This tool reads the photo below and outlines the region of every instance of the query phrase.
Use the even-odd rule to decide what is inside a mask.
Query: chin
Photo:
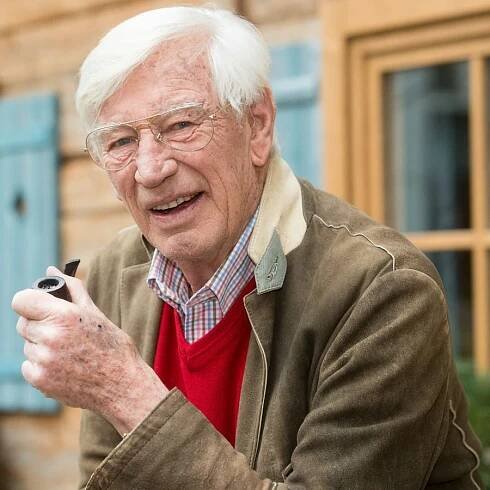
[[[196,237],[184,237],[180,235],[180,236],[171,237],[164,240],[156,240],[156,246],[163,255],[174,262],[190,261],[192,262],[202,260],[207,255],[205,250],[209,250],[209,246],[208,246]]]

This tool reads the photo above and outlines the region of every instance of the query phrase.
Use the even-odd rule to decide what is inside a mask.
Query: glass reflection
[[[472,304],[471,257],[470,252],[434,252],[426,254],[434,264],[438,270],[444,284],[448,306],[449,319],[452,339],[453,350],[456,356],[460,359],[472,359],[472,341],[473,337],[472,328]]]
[[[386,220],[391,225],[405,232],[466,228],[470,227],[469,200],[468,65],[462,62],[396,72],[385,76],[384,85],[385,131],[385,150]]]

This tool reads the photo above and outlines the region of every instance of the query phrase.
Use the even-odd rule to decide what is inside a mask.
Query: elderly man
[[[176,7],[150,11],[123,22],[104,37],[82,65],[77,106],[88,131],[86,146],[93,160],[105,170],[117,194],[131,212],[137,226],[122,231],[95,260],[88,281],[88,293],[78,280],[65,276],[74,302],[70,303],[30,289],[16,294],[12,306],[21,315],[17,329],[26,340],[23,376],[39,390],[67,404],[84,408],[81,431],[81,487],[90,489],[231,488],[334,488],[398,489],[433,488],[458,489],[481,488],[478,475],[478,443],[467,422],[466,402],[451,359],[446,307],[439,276],[426,258],[396,232],[377,224],[347,204],[295,178],[274,145],[274,104],[267,80],[269,61],[266,46],[254,26],[227,11],[207,8]]]

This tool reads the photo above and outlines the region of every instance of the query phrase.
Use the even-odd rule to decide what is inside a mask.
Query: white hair
[[[259,100],[268,86],[268,79],[270,67],[270,57],[268,49],[262,36],[253,24],[229,11],[212,7],[199,7],[177,6],[146,11],[123,22],[107,33],[90,53],[81,66],[79,84],[76,94],[76,106],[82,121],[87,130],[91,129],[96,123],[100,111],[105,101],[120,88],[131,72],[145,61],[164,42],[198,32],[207,34],[207,51],[211,78],[220,104],[224,106],[228,104],[240,115],[243,108]]]

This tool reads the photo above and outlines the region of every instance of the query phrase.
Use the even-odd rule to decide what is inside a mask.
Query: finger
[[[28,334],[28,320],[24,317],[19,317],[19,318],[16,325],[16,330],[18,334],[26,340],[32,341]]]
[[[27,340],[24,343],[24,349],[23,347],[24,356],[29,360],[32,362],[36,356],[34,350],[34,346],[35,348],[36,344]]]
[[[49,266],[46,271],[48,275],[52,275],[62,277],[65,281],[69,290],[70,294],[72,298],[72,302],[79,305],[88,305],[92,303],[92,301],[82,282],[78,279],[74,277],[63,274],[59,269],[53,266]]]
[[[42,376],[42,370],[39,365],[28,360],[27,360],[22,363],[21,370],[23,376],[28,383],[35,387],[37,387],[40,380]]]
[[[26,289],[16,293],[12,300],[11,307],[17,314],[31,320],[44,320],[52,316],[60,307],[58,299],[42,291],[31,289]]]
[[[30,361],[34,363],[40,363],[45,362],[48,356],[48,351],[45,346],[41,344],[37,344],[26,340],[24,343],[24,356]]]
[[[16,325],[16,329],[20,336],[24,338],[25,340],[35,344],[40,344],[38,343],[44,342],[52,337],[52,333],[53,327],[39,322],[28,320],[24,317],[20,317]]]

